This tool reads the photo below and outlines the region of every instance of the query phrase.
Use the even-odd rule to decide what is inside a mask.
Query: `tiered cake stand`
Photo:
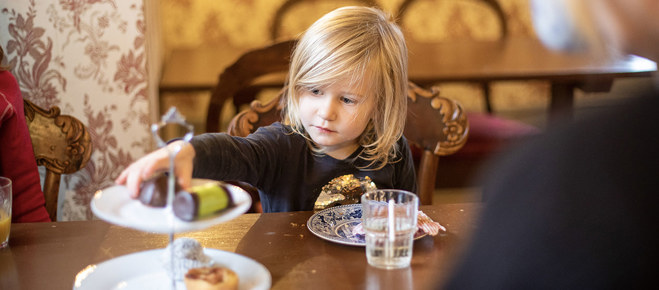
[[[234,206],[217,215],[189,222],[181,220],[174,216],[171,206],[173,195],[173,177],[170,181],[169,206],[162,208],[155,208],[144,205],[138,200],[131,198],[126,187],[122,185],[116,185],[96,192],[91,202],[91,209],[98,218],[113,224],[138,230],[158,234],[170,234],[170,244],[174,234],[201,230],[234,219],[247,211],[251,204],[251,196],[239,187],[226,184],[234,202]],[[73,289],[171,289],[174,285],[175,289],[186,289],[181,281],[172,284],[172,279],[167,273],[162,259],[165,249],[154,249],[121,256],[83,269],[76,279]],[[239,276],[239,289],[269,289],[271,285],[271,275],[263,265],[252,259],[235,253],[214,249],[204,248],[204,252],[218,265],[232,269]],[[183,139],[188,142],[192,135],[191,129],[174,108],[164,116],[162,123],[152,125],[152,131],[161,148],[166,145],[158,135],[158,130],[171,123],[187,126],[188,132]],[[213,181],[193,178],[192,186]],[[172,161],[177,152],[172,152],[170,157]],[[174,176],[172,171],[169,176]]]

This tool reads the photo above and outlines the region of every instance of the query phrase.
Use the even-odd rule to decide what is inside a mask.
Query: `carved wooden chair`
[[[219,75],[217,86],[213,90],[211,96],[207,113],[206,126],[206,132],[216,132],[220,131],[220,119],[224,103],[228,100],[232,100],[236,108],[240,108],[241,104],[248,104],[255,99],[256,93],[264,88],[273,87],[281,87],[284,81],[285,74],[288,70],[290,56],[295,43],[294,39],[277,43],[260,49],[256,49],[245,53]],[[267,79],[267,76],[273,77],[275,80]]]
[[[431,204],[434,191],[438,165],[440,157],[450,155],[456,152],[465,144],[469,131],[468,121],[461,106],[453,100],[440,96],[437,89],[426,90],[409,82],[408,101],[408,111],[404,133],[409,143],[422,151],[419,159],[416,163],[417,169],[418,194],[421,204]],[[282,106],[281,101],[282,92],[279,96],[265,103],[256,100],[252,102],[249,108],[236,115],[232,120],[228,129],[228,134],[244,137],[256,131],[257,127],[266,126],[281,119]]]
[[[46,175],[43,188],[46,204],[46,208],[51,220],[55,221],[57,217],[59,187],[62,174],[71,174],[85,167],[90,158],[92,151],[92,142],[85,126],[77,118],[66,115],[61,115],[59,107],[53,107],[48,110],[44,110],[28,100],[24,100],[24,107],[26,119],[29,130],[37,165],[46,167]]]

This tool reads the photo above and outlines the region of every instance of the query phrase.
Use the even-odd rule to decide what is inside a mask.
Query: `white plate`
[[[164,249],[156,249],[125,255],[94,265],[89,265],[76,275],[73,290],[100,289],[171,289],[171,279],[164,268],[161,259]],[[214,249],[204,249],[204,251],[216,264],[233,270],[239,276],[239,289],[269,289],[271,285],[271,276],[268,270],[261,264],[254,260],[238,254]],[[185,289],[184,283],[181,281],[176,284],[176,289]]]
[[[96,192],[91,202],[91,209],[96,216],[108,222],[121,226],[128,227],[143,231],[161,233],[168,233],[172,232],[177,233],[200,230],[204,229],[211,226],[228,221],[246,212],[249,208],[251,204],[251,198],[249,194],[239,187],[230,184],[226,184],[233,199],[235,205],[231,208],[224,211],[217,215],[189,222],[181,220],[174,216],[171,209],[150,207],[143,204],[138,200],[130,197],[128,190],[125,186],[121,185],[112,186]],[[191,184],[195,185],[214,181],[202,179],[193,179]]]
[[[323,239],[336,243],[354,246],[365,246],[365,240],[364,236],[353,235],[352,231],[354,227],[362,222],[362,209],[361,204],[351,204],[332,207],[315,213],[311,216],[307,222],[308,229],[315,235]],[[414,239],[420,239],[428,234],[420,234],[416,232]]]

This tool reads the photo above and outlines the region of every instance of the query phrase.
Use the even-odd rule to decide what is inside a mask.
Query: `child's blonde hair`
[[[285,94],[284,118],[286,123],[290,124],[294,131],[311,140],[304,128],[299,117],[299,97],[302,90],[311,87],[329,85],[340,80],[350,80],[351,85],[358,86],[365,78],[369,78],[371,84],[368,98],[375,97],[375,105],[369,123],[360,138],[359,143],[364,149],[359,157],[369,162],[368,168],[379,169],[393,161],[398,151],[405,148],[397,148],[397,141],[402,137],[407,111],[407,49],[402,32],[389,15],[378,9],[358,6],[339,8],[325,15],[308,28],[299,41],[292,55],[288,79],[288,88]],[[323,153],[310,142],[316,152]]]

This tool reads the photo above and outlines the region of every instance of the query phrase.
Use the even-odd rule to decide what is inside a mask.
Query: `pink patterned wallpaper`
[[[65,176],[61,184],[59,220],[84,220],[93,218],[89,205],[95,191],[113,185],[113,180],[126,165],[152,148],[148,127],[150,123],[145,52],[145,28],[143,0],[31,0],[27,1],[5,1],[0,13],[0,44],[4,48],[12,73],[16,76],[24,97],[45,108],[59,106],[63,114],[73,115],[87,125],[92,137],[94,151],[89,165],[76,174]]]

